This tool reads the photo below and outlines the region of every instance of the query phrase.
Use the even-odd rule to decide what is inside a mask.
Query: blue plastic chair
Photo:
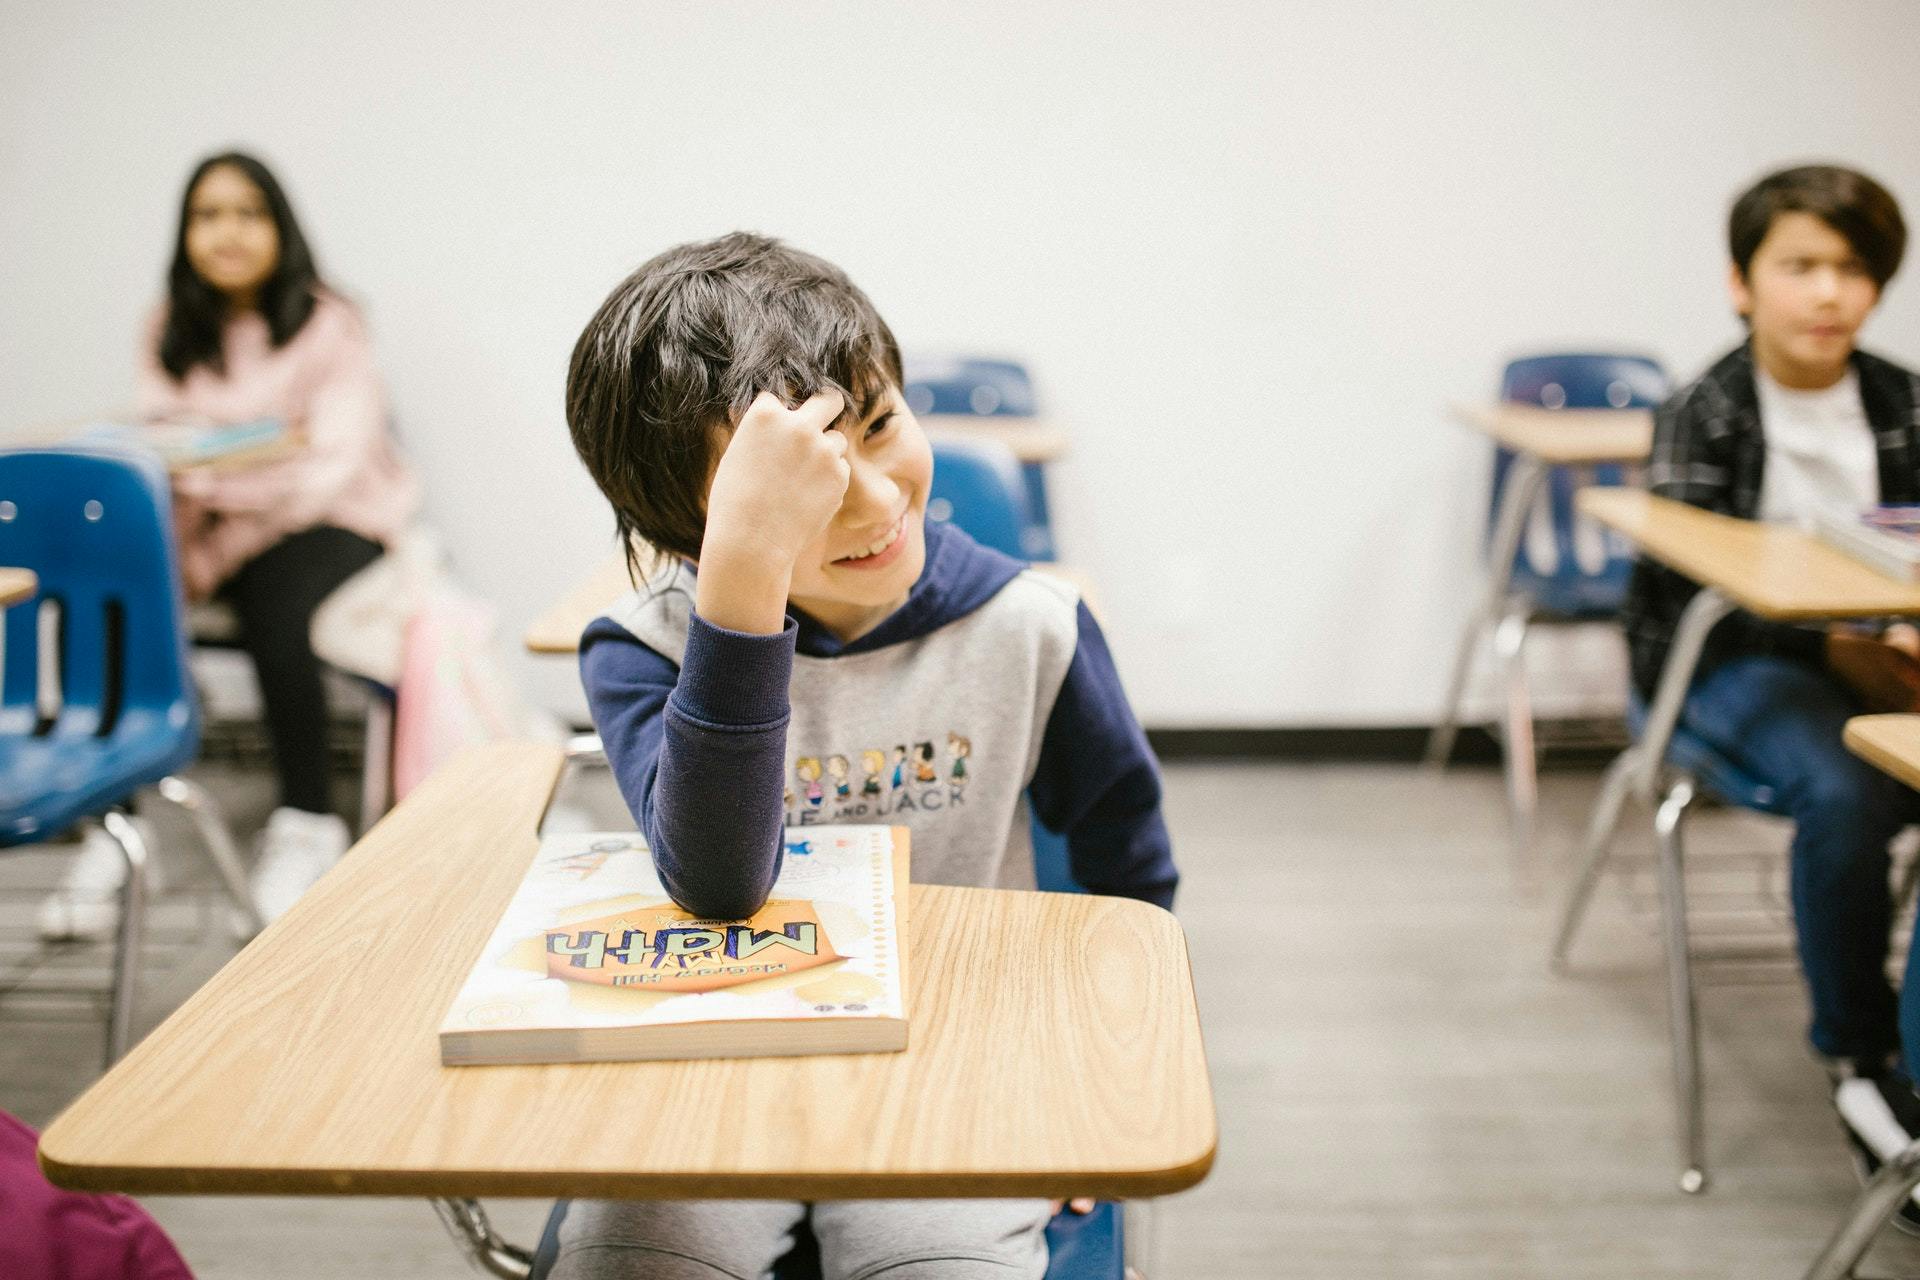
[[[1706,1186],[1701,1060],[1698,1043],[1696,995],[1684,873],[1684,823],[1703,793],[1729,805],[1777,817],[1789,816],[1775,789],[1757,779],[1680,721],[1675,723],[1664,754],[1662,775],[1654,799],[1654,830],[1659,852],[1658,876],[1667,976],[1670,1034],[1682,1168],[1680,1187],[1691,1195]],[[1561,971],[1608,859],[1622,809],[1644,766],[1644,733],[1649,712],[1645,702],[1634,693],[1629,697],[1628,722],[1635,743],[1622,752],[1605,775],[1586,835],[1582,861],[1564,907],[1551,956],[1552,967]]]
[[[1026,532],[1033,524],[1017,458],[1006,446],[994,440],[943,438],[932,442],[934,469],[927,510],[929,520],[955,523],[977,542],[1020,560],[1032,559],[1025,551]]]
[[[1564,467],[1548,472],[1546,503],[1552,535],[1550,555],[1543,564],[1535,556],[1542,548],[1524,536],[1516,552],[1510,590],[1529,599],[1534,616],[1568,621],[1616,616],[1623,601],[1633,561],[1632,552],[1615,536],[1596,533],[1605,552],[1598,564],[1588,564],[1577,551],[1573,494],[1582,484],[1619,486],[1629,481],[1626,467],[1611,465],[1593,468],[1583,477]],[[1500,393],[1501,401],[1559,409],[1654,408],[1668,395],[1670,381],[1659,363],[1645,356],[1608,354],[1549,354],[1516,359],[1505,366]],[[1489,538],[1514,458],[1510,451],[1498,449],[1495,456],[1488,525]]]
[[[905,395],[910,409],[918,416],[943,415],[974,417],[1034,417],[1037,413],[1037,402],[1029,374],[1022,364],[1006,360],[909,356],[905,362]],[[1024,525],[1017,548],[1008,551],[1022,559],[1044,561],[1055,559],[1056,549],[1051,527],[1043,464],[1036,462],[1024,464],[1015,461],[1016,473],[1025,492]]]
[[[188,809],[235,896],[251,915],[232,841],[205,791],[173,775],[196,754],[200,720],[188,669],[166,473],[152,457],[113,451],[27,450],[0,453],[0,563],[31,569],[39,578],[36,598],[7,611],[0,683],[0,848],[58,838],[83,821],[101,819],[128,859],[108,1036],[109,1063],[128,1046],[144,906],[146,849],[119,809],[142,787],[158,784],[162,796]],[[57,613],[49,654],[41,651],[43,609]],[[43,672],[58,672],[57,690],[43,685]]]

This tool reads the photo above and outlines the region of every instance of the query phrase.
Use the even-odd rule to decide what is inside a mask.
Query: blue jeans
[[[1801,962],[1812,1005],[1811,1041],[1818,1051],[1833,1057],[1874,1058],[1895,1052],[1904,1040],[1911,1056],[1920,1060],[1920,975],[1911,964],[1904,987],[1909,996],[1898,1005],[1885,973],[1892,910],[1888,845],[1905,824],[1920,820],[1920,795],[1848,751],[1841,740],[1844,721],[1863,710],[1855,696],[1834,675],[1799,661],[1746,655],[1726,661],[1697,679],[1682,709],[1684,725],[1760,782],[1770,785],[1796,827],[1790,853],[1791,896]]]

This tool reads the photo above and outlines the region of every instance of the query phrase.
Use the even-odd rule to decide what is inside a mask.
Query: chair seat
[[[1758,780],[1681,722],[1675,726],[1666,754],[1666,763],[1691,775],[1712,795],[1727,804],[1778,816],[1787,815],[1774,787]],[[1637,742],[1642,736],[1647,715],[1645,701],[1636,694],[1630,698],[1628,710],[1629,729]]]
[[[0,737],[0,847],[35,842],[55,837],[79,820],[105,812],[143,786],[150,785],[190,763],[198,745],[192,715],[182,706],[174,724],[167,717],[150,711],[130,712],[107,738],[71,734],[31,736],[9,734]]]

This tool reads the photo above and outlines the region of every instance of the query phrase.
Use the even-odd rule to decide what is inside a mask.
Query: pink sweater
[[[285,421],[298,447],[292,456],[244,469],[216,472],[204,468],[176,474],[174,482],[183,576],[190,596],[203,599],[244,564],[290,534],[319,525],[336,526],[386,544],[408,521],[419,505],[418,483],[400,458],[387,427],[387,406],[367,331],[357,311],[339,296],[323,292],[306,323],[283,348],[273,348],[265,319],[251,311],[230,321],[223,338],[224,375],[198,365],[177,383],[158,362],[158,343],[165,307],[151,318],[139,357],[138,410],[148,419],[195,419],[229,424],[274,417]]]

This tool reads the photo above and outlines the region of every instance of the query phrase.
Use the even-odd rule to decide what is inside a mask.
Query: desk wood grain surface
[[[448,1004],[538,847],[534,833],[561,767],[558,749],[527,743],[473,748],[434,776],[353,848],[342,863],[48,1127],[40,1146],[41,1165],[56,1184],[79,1189],[167,1193],[846,1198],[859,1196],[1062,1195],[1133,1196],[1175,1192],[1204,1178],[1214,1157],[1215,1123],[1183,935],[1171,914],[1131,900],[914,885],[911,906],[911,1047],[903,1053],[679,1062],[446,1068],[439,1064],[436,1033]]]
[[[1856,754],[1908,786],[1920,789],[1920,714],[1879,714],[1850,718],[1844,728],[1844,743]]]
[[[38,577],[33,571],[15,567],[0,567],[0,607],[10,606],[32,598],[38,588]]]
[[[1510,449],[1530,454],[1556,466],[1642,461],[1650,455],[1653,427],[1652,411],[1642,409],[1552,409],[1520,404],[1496,403],[1452,406],[1455,417]]]
[[[1780,621],[1807,621],[1920,614],[1920,587],[1893,579],[1826,545],[1810,533],[1789,527],[1732,518],[1636,490],[1617,488],[1585,488],[1575,496],[1578,509],[1629,539],[1649,555],[1696,582],[1711,587],[1758,615]]]

